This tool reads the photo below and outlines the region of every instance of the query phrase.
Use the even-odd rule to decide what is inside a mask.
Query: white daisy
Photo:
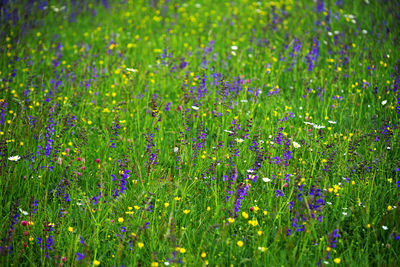
[[[17,155],[16,156],[12,156],[8,158],[8,160],[13,161],[18,161],[21,157]]]
[[[294,148],[300,148],[301,147],[300,144],[294,141],[293,140],[293,144]]]

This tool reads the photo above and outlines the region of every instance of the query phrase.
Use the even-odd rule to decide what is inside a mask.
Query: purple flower
[[[85,256],[85,255],[86,254],[77,252],[76,254],[77,256],[76,261],[78,261],[82,260]]]

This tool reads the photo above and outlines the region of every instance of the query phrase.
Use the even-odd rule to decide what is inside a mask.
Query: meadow
[[[0,266],[341,266],[400,266],[400,147],[399,128],[400,106],[400,2],[387,0],[227,1],[200,0],[54,1],[4,1],[0,6]]]

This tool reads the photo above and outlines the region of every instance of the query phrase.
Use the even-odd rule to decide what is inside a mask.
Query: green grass
[[[349,266],[398,266],[400,259],[399,191],[400,183],[399,122],[400,94],[398,2],[379,1],[326,1],[320,11],[314,1],[205,1],[139,1],[81,2],[51,1],[46,5],[10,1],[1,11],[0,103],[1,111],[0,140],[0,195],[1,205],[0,264],[7,266],[63,265],[142,266],[305,266],[334,264]]]

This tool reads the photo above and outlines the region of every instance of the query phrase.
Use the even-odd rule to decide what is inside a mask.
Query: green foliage
[[[392,1],[209,1],[141,1],[35,1],[11,1],[1,6],[0,84],[0,198],[1,202],[0,263],[6,266],[64,265],[141,266],[237,266],[300,266],[333,264],[395,266],[399,264],[400,232],[399,218],[400,162],[399,143],[400,83],[398,2]]]

